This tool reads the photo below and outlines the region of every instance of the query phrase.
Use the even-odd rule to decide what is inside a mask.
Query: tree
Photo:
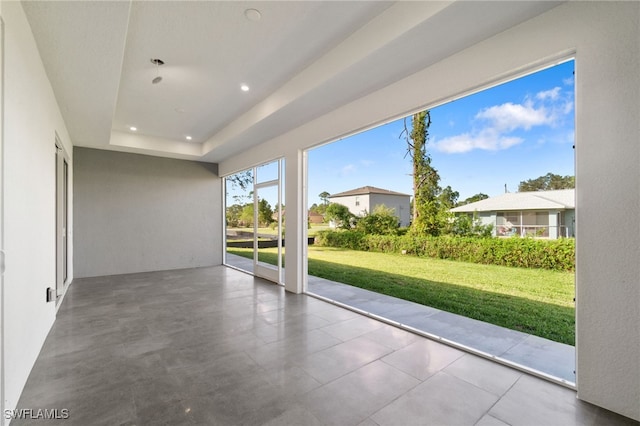
[[[258,221],[260,225],[268,226],[273,220],[273,216],[274,212],[270,205],[266,199],[260,199],[258,203]]]
[[[490,197],[486,194],[483,193],[479,193],[469,197],[462,201],[458,203],[458,207],[464,205],[483,200],[488,198]]]
[[[447,208],[439,197],[442,191],[439,185],[440,178],[437,170],[431,166],[431,158],[426,149],[428,138],[428,130],[431,124],[430,111],[427,110],[413,115],[411,120],[412,126],[411,132],[407,128],[405,119],[405,127],[402,133],[407,143],[407,153],[412,161],[413,193],[413,219],[411,227],[411,232],[419,234],[439,235],[447,225],[450,214]]]
[[[324,215],[326,211],[327,205],[323,204],[319,205],[315,203],[309,208],[310,213],[311,212],[313,212],[324,216]]]
[[[229,176],[225,179],[231,183],[233,188],[239,187],[243,191],[249,188],[253,183],[253,169],[249,169]]]
[[[331,203],[327,206],[325,219],[335,222],[336,227],[344,229],[351,229],[351,224],[355,217],[349,210],[346,206],[336,203]]]
[[[249,203],[244,206],[241,213],[240,217],[240,221],[243,226],[253,226],[254,218],[254,208],[253,203]]]
[[[534,179],[530,179],[525,181],[521,181],[518,187],[519,192],[554,190],[565,189],[571,189],[575,188],[575,177],[569,175],[565,176],[557,175],[552,173],[548,173],[545,175]]]
[[[331,194],[329,192],[325,191],[324,191],[318,195],[320,196],[319,197],[322,202],[325,206],[329,204],[329,203],[328,199]]]
[[[454,191],[449,185],[443,189],[439,196],[440,201],[443,207],[450,209],[455,207],[458,205],[459,191]]]
[[[239,204],[234,204],[227,207],[226,210],[226,217],[227,225],[231,227],[237,227],[239,224],[243,208],[243,206]]]

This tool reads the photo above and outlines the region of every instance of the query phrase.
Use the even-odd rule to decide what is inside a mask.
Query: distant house
[[[483,224],[493,224],[495,236],[511,236],[515,235],[554,239],[562,237],[575,237],[575,189],[560,190],[529,192],[507,193],[501,195],[454,208],[450,211],[456,214],[472,214],[476,211]]]
[[[371,213],[379,205],[383,205],[394,210],[396,216],[401,226],[408,226],[410,223],[410,195],[370,186],[367,186],[335,194],[328,197],[331,202],[341,204],[349,208],[349,211],[356,216],[363,216],[367,213]]]
[[[323,223],[324,219],[323,215],[316,212],[310,211],[308,213],[308,217],[309,223],[318,224]]]
[[[320,224],[318,223],[323,223],[324,219],[323,215],[320,214],[315,212],[309,211],[308,213],[308,217],[309,223]],[[272,218],[275,221],[279,220],[278,219],[278,214],[277,210],[273,213]],[[286,209],[283,209],[282,212],[283,220],[285,219],[286,213]]]

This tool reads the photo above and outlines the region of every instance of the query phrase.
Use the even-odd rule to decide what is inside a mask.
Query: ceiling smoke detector
[[[160,59],[156,58],[152,58],[151,60],[150,58],[151,63],[156,65],[158,75],[152,80],[152,84],[157,84],[161,82],[162,80],[162,76],[160,76],[159,71],[159,66],[164,65],[164,61]]]
[[[261,13],[259,10],[251,8],[252,9],[246,9],[244,13],[246,18],[251,21],[255,22],[260,21],[261,17]]]

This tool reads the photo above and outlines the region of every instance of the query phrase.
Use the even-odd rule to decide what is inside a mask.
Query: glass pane
[[[256,182],[261,183],[279,179],[278,178],[278,160],[273,162],[269,163],[256,167]]]
[[[258,202],[257,213],[258,260],[258,263],[263,266],[270,266],[277,267],[278,263],[278,243],[280,236],[278,225],[278,216],[279,212],[278,203],[278,186],[270,186],[265,188],[260,188],[256,190],[256,194]]]
[[[282,166],[280,182],[281,194],[281,207],[282,215],[281,228],[282,226],[281,235],[282,239],[281,260],[281,268],[280,283],[284,284],[285,280],[284,274],[285,262],[285,252],[286,224],[285,199],[285,181],[284,166],[285,162],[282,159]]]
[[[225,202],[226,210],[226,215],[225,219],[226,227],[226,248],[227,252],[226,263],[230,265],[249,272],[253,271],[253,177],[252,168],[232,175],[225,178],[226,198]]]

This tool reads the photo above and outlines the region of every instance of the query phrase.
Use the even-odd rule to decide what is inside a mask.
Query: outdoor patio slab
[[[499,356],[502,358],[520,364],[522,364],[547,373],[553,376],[563,378],[571,382],[575,382],[575,348],[572,346],[551,341],[537,336],[529,335],[526,339]]]
[[[491,355],[498,356],[519,343],[525,340],[529,335],[524,333],[508,329],[484,322],[465,317],[447,312],[442,311],[424,319],[414,327],[446,339],[466,346],[486,353]]]

